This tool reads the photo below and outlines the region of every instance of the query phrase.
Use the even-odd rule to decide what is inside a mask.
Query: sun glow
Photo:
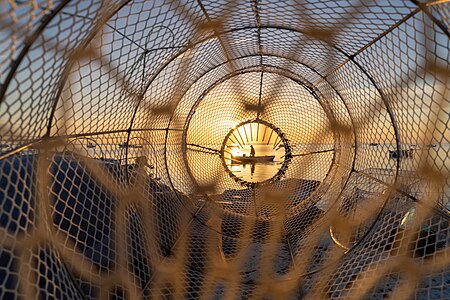
[[[232,156],[241,156],[242,154],[242,152],[240,151],[238,146],[237,145],[235,146],[231,146],[230,148],[230,152]]]

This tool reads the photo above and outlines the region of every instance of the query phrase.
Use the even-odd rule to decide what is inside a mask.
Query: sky
[[[168,62],[171,57],[190,42],[189,38],[198,19],[191,20],[180,16],[180,10],[159,1],[137,2],[120,10],[103,28],[101,57],[112,62],[117,71],[133,82],[132,86],[139,90],[142,86],[141,72],[146,79],[151,78],[152,72]],[[15,129],[23,120],[35,115],[41,115],[34,130],[37,135],[45,131],[48,122],[42,119],[47,116],[59,75],[51,73],[63,66],[63,60],[56,59],[64,52],[49,51],[38,44],[52,42],[52,37],[58,35],[61,48],[66,43],[73,45],[80,44],[80,33],[89,29],[90,23],[85,18],[99,7],[89,7],[90,1],[81,1],[64,9],[64,13],[55,18],[44,31],[43,38],[39,38],[26,56],[8,90],[6,98],[0,108],[0,133],[23,132],[28,128]],[[442,95],[424,96],[446,84],[438,82],[422,83],[417,77],[407,83],[395,74],[404,74],[416,70],[416,66],[425,64],[423,58],[416,54],[425,51],[422,35],[418,34],[423,23],[420,13],[356,58],[358,62],[370,66],[369,71],[379,80],[383,79],[383,89],[397,96],[391,101],[408,98],[408,102],[430,102],[433,97],[446,97]],[[135,104],[124,96],[117,83],[110,75],[110,68],[100,64],[100,58],[90,61],[81,61],[71,76],[71,102],[75,104],[67,117],[75,122],[85,122],[84,130],[98,130],[109,127],[116,129],[128,126],[131,115],[111,103],[122,105],[127,110]],[[413,5],[406,7],[387,1],[377,2],[381,9],[373,4],[364,9],[364,13],[357,15],[345,33],[359,42],[365,39],[370,40],[375,32],[366,28],[378,29],[391,25],[403,15],[412,10]],[[180,71],[180,59],[188,63],[193,72],[201,73],[197,69],[208,65],[204,57],[213,64],[217,53],[212,52],[213,42],[211,46],[199,48],[201,52],[182,56],[168,65],[166,72],[155,80],[156,88],[148,96],[147,103],[157,99],[169,101],[163,91],[179,84],[176,74]],[[296,49],[294,44],[300,36],[295,33],[280,29],[262,30],[264,40],[273,42],[265,46],[268,52],[279,53],[291,49]],[[367,80],[352,79],[352,85],[341,92],[348,95],[361,95],[346,99],[348,106],[364,107],[364,101],[371,101],[375,98],[363,97],[373,92],[373,87],[367,85]],[[328,2],[326,8],[324,2],[316,1],[310,7],[322,12],[311,16],[319,24],[336,22],[331,17],[335,11],[349,11],[346,1]],[[280,5],[275,1],[263,1],[261,5],[261,17],[263,23],[279,22],[287,26],[297,18],[289,13],[280,13],[276,8]],[[439,32],[433,37],[437,43],[428,46],[440,57],[439,64],[448,64],[448,38]],[[300,59],[320,69],[326,62],[325,52],[317,43],[316,53],[307,51],[299,55]],[[407,111],[399,106],[395,110],[396,115],[411,117],[419,111],[419,118],[428,118],[427,108],[422,105],[410,105]],[[0,54],[8,56],[10,28],[4,27],[0,32]],[[245,42],[253,43],[255,39],[238,39],[239,35],[234,35],[237,54],[245,50],[242,46]],[[218,18],[220,10],[211,2],[205,1],[205,7],[213,18]],[[29,14],[29,6],[19,5],[14,13],[19,16]],[[37,20],[20,18],[17,27],[23,27],[29,20],[32,28],[36,28]],[[191,17],[199,13],[198,6],[187,3]],[[148,124],[145,111],[138,114],[142,121],[139,125]],[[21,31],[15,44],[20,45],[27,31]],[[367,37],[361,37],[357,33],[364,29],[368,32]],[[105,121],[97,125],[90,120],[100,119]],[[0,71],[8,67],[2,59]],[[2,5],[2,16],[9,6]],[[422,122],[412,121],[412,128]],[[36,1],[41,5],[46,5],[48,1]],[[0,81],[4,80],[5,72],[1,72]],[[397,7],[389,9],[387,3]],[[144,55],[145,48],[152,51]],[[381,123],[371,128],[383,127]],[[160,49],[173,46],[175,49]],[[41,101],[46,102],[43,110]],[[351,73],[343,75],[352,77]],[[232,26],[240,26],[234,22]],[[7,16],[6,22],[11,21]]]

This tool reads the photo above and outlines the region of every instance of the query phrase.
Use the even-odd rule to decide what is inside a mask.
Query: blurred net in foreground
[[[450,1],[133,1],[3,0],[0,6],[0,298],[129,299],[151,298],[256,299],[341,298],[450,299],[449,209],[450,205],[450,142],[449,117]]]

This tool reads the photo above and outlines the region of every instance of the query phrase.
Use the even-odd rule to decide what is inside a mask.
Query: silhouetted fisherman
[[[250,152],[250,156],[253,157],[255,156],[255,150],[253,146],[254,145],[249,146],[251,147]]]

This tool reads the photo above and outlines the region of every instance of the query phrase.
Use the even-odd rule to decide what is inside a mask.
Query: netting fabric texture
[[[0,299],[435,299],[450,299],[450,50],[450,0],[351,1],[286,0],[0,0]]]

